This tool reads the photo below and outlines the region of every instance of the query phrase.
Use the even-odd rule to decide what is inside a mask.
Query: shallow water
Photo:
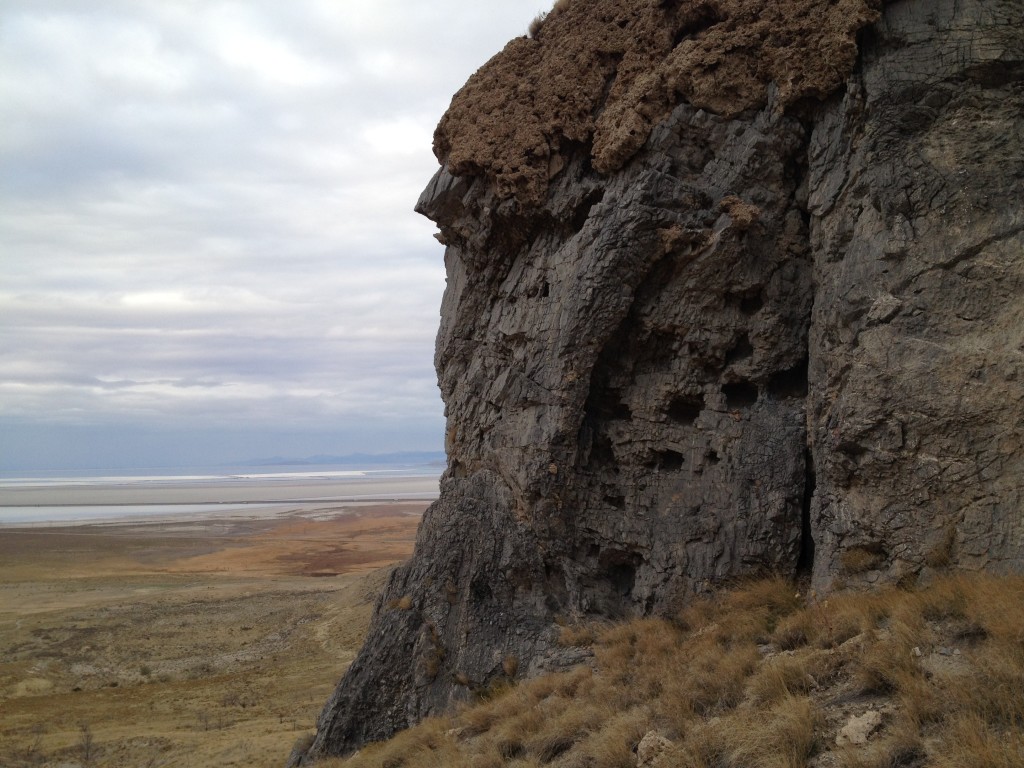
[[[325,467],[272,467],[234,472],[162,474],[153,470],[130,473],[48,473],[33,477],[0,477],[0,525],[161,517],[202,514],[209,516],[251,514],[257,517],[315,508],[319,505],[344,502],[431,500],[437,498],[440,468],[432,467],[363,470]]]

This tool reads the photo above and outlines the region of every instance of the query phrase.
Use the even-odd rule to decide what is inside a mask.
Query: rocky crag
[[[555,642],[559,622],[661,612],[726,579],[767,570],[806,574],[819,593],[836,585],[915,580],[945,568],[1022,570],[1024,557],[1024,4],[1014,0],[716,0],[561,0],[533,37],[513,40],[457,93],[434,138],[441,167],[417,207],[439,225],[449,275],[435,357],[448,419],[448,465],[439,500],[423,518],[414,558],[392,574],[362,651],[321,716],[312,754],[342,753],[385,736],[507,677],[528,675],[574,662]]]

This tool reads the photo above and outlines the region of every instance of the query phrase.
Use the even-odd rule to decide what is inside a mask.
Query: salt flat
[[[123,481],[49,483],[26,481],[19,483],[7,483],[0,487],[0,506],[56,506],[207,504],[257,503],[264,502],[343,501],[413,499],[432,499],[438,496],[438,477],[363,475],[356,473],[325,473],[320,476],[288,474],[275,475],[202,478],[127,478]]]

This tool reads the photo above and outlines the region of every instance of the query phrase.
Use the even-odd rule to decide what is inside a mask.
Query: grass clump
[[[871,548],[863,547],[853,547],[844,551],[840,557],[840,563],[844,572],[851,575],[864,573],[879,567],[884,559],[879,552]]]
[[[413,598],[409,595],[403,595],[401,598],[393,599],[388,602],[388,608],[392,610],[407,611],[413,607]]]
[[[556,0],[551,10],[547,12],[541,12],[532,20],[528,26],[528,38],[537,39],[540,33],[549,17],[561,12],[570,4],[571,0]]]

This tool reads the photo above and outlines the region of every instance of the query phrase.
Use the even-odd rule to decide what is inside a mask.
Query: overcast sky
[[[437,165],[431,151],[431,133],[453,94],[474,70],[527,27],[546,0],[291,0],[287,3],[252,0],[0,0],[0,469],[193,465],[266,456],[441,449],[444,420],[431,358],[444,279],[442,248],[432,239],[434,226],[411,209]]]

